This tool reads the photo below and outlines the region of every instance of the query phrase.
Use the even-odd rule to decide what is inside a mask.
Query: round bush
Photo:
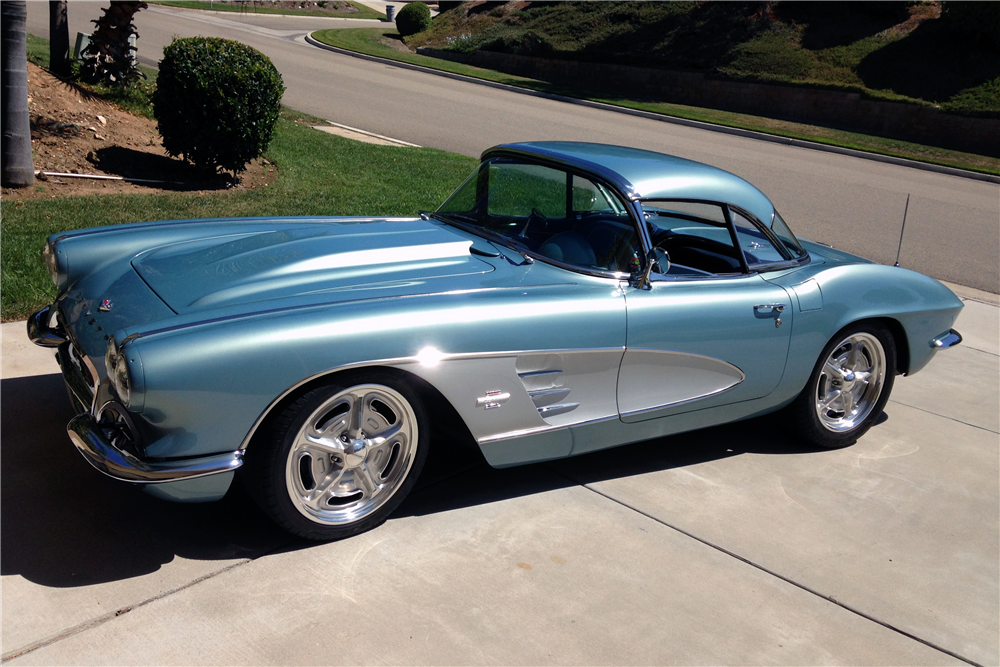
[[[396,16],[395,22],[398,31],[401,36],[407,36],[422,32],[430,27],[431,19],[429,7],[421,2],[410,2],[403,7]]]
[[[257,50],[238,42],[217,38],[178,38],[164,49],[164,59],[160,62],[156,90],[153,97],[154,112],[166,151],[173,156],[181,156],[203,169],[215,171],[222,169],[237,173],[244,170],[247,163],[263,153],[270,141],[280,108],[280,101],[284,88],[281,76],[268,58]]]

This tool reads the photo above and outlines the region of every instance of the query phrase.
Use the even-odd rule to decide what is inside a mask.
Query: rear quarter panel
[[[784,402],[790,401],[802,391],[823,349],[838,332],[851,324],[865,320],[884,320],[896,337],[898,371],[907,375],[920,371],[933,357],[936,350],[930,343],[932,338],[948,330],[954,323],[963,304],[948,288],[932,278],[898,267],[864,263],[831,266],[818,263],[769,279],[785,288],[795,309],[789,355],[785,373],[775,399]]]

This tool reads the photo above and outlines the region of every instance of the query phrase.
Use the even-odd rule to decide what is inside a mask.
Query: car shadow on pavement
[[[66,435],[65,425],[73,415],[60,374],[4,379],[0,383],[0,402],[3,406],[0,439],[0,575],[18,575],[38,585],[59,588],[84,586],[132,578],[155,572],[178,557],[201,561],[247,559],[311,547],[317,544],[287,535],[263,514],[237,481],[220,503],[178,504],[151,498],[135,486],[115,481],[94,470],[76,451]],[[476,447],[448,441],[436,443],[415,489],[392,516],[420,516],[486,504],[583,484],[688,466],[747,453],[797,455],[819,451],[784,434],[772,418],[768,417],[630,445],[563,460],[504,469],[490,469]]]
[[[555,461],[503,469],[492,469],[480,457],[461,453],[452,461],[443,456],[428,464],[431,480],[419,485],[393,516],[418,516],[459,509],[575,486],[678,468],[750,453],[773,455],[807,455],[824,451],[797,439],[783,431],[776,415],[759,418],[647,441]],[[879,423],[888,419],[884,414]]]
[[[222,502],[205,504],[177,504],[154,499],[133,486],[112,480],[92,468],[72,446],[64,428],[73,415],[60,374],[5,379],[0,382],[0,401],[3,409],[0,438],[0,575],[19,575],[35,583],[52,587],[74,587],[125,579],[154,572],[177,557],[201,560],[227,560],[259,557],[296,541],[268,520],[237,483]]]

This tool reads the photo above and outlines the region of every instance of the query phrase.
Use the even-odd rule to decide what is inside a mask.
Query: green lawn
[[[206,0],[149,0],[149,3],[181,8],[243,13],[274,14],[304,16],[314,16],[381,20],[386,20],[385,15],[357,2],[349,2],[357,11],[343,11],[339,12],[320,10],[287,10],[278,8],[266,7],[256,3],[224,4],[220,2],[210,2]]]
[[[539,91],[586,99],[682,118],[844,147],[986,173],[1000,174],[1000,165],[995,158],[829,128],[744,114],[659,102],[647,102],[589,93],[579,89],[575,90],[541,81],[399,50],[388,44],[400,38],[396,31],[382,28],[354,28],[313,32],[312,38],[325,44],[369,55],[373,55],[430,68]]]
[[[302,115],[284,110],[266,157],[278,167],[278,182],[257,191],[223,191],[207,194],[185,193],[106,195],[15,201],[5,198],[0,205],[0,315],[3,321],[22,319],[54,298],[56,292],[42,264],[40,252],[47,236],[58,231],[94,226],[162,219],[244,216],[290,215],[416,215],[420,209],[435,209],[474,169],[477,160],[436,150],[377,146],[332,136],[293,122]]]

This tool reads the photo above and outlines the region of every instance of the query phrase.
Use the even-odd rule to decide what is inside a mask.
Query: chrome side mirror
[[[657,246],[650,250],[646,258],[646,266],[644,271],[637,284],[638,289],[651,289],[651,275],[654,270],[658,273],[665,274],[669,271],[671,264],[669,254],[663,249]]]

